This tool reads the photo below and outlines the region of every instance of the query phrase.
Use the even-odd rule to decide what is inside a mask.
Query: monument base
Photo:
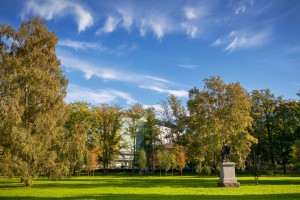
[[[239,187],[240,185],[240,184],[237,180],[235,176],[235,163],[233,162],[222,162],[221,165],[220,174],[220,178],[218,184],[219,187]]]

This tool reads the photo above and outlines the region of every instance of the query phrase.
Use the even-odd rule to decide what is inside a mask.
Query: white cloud
[[[131,105],[137,102],[134,98],[129,95],[131,94],[128,94],[128,93],[116,90],[111,90],[113,89],[107,91],[113,93],[111,94],[118,96],[116,97],[120,97],[124,99],[125,99],[128,105]]]
[[[243,13],[245,13],[247,10],[248,9],[254,5],[255,1],[256,0],[243,0],[239,1],[235,6],[234,4],[234,10],[236,15]]]
[[[161,93],[165,93],[172,94],[179,97],[186,97],[188,94],[189,93],[185,90],[174,90],[159,88],[161,87],[146,85],[148,86],[144,85],[140,85],[139,87],[141,88],[148,89]]]
[[[98,30],[96,33],[98,35],[102,34],[103,33],[109,33],[114,32],[115,28],[116,29],[119,22],[119,19],[115,18],[116,17],[109,16],[106,21],[104,27],[103,27],[99,29]]]
[[[184,14],[187,19],[192,20],[197,19],[198,17],[196,9],[188,6],[187,6],[182,10],[184,10]]]
[[[170,6],[170,4],[165,2],[158,5],[157,3],[146,4],[142,3],[131,3],[127,1],[126,3],[111,3],[111,6],[107,13],[103,14],[106,16],[106,21],[96,33],[96,34],[111,33],[119,29],[123,28],[130,32],[134,28],[139,31],[141,36],[145,37],[149,34],[153,34],[159,41],[168,34],[173,33],[184,33],[190,38],[196,38],[199,36],[199,32],[207,21],[206,17],[208,18],[213,6],[207,3],[199,2],[201,3],[190,3],[183,8],[177,4]],[[179,14],[183,11],[183,16]]]
[[[81,5],[73,1],[57,0],[47,0],[43,1],[39,0],[28,0],[25,2],[25,6],[22,12],[22,16],[23,18],[28,15],[38,15],[50,20],[56,17],[61,17],[66,14],[70,14],[74,15],[78,26],[78,32],[82,32],[83,31],[87,28],[93,25],[93,18],[90,12],[89,12]]]
[[[223,42],[219,37],[218,39],[214,41],[211,45],[212,46],[218,46],[224,43]]]
[[[197,65],[187,64],[180,64],[176,65],[182,68],[189,69],[196,69],[199,67]]]
[[[85,79],[89,79],[93,76],[95,76],[105,80],[122,81],[122,82],[135,83],[139,84],[140,83],[146,83],[152,85],[159,85],[169,83],[171,82],[167,80],[159,77],[158,77],[137,73],[119,70],[107,67],[104,67],[97,64],[97,65],[80,60],[74,57],[67,55],[65,55],[59,51],[58,56],[62,63],[62,65],[69,69],[74,69],[82,71],[85,75]]]
[[[94,104],[105,103],[112,103],[116,101],[118,98],[123,99],[130,105],[135,103],[136,101],[130,94],[117,90],[110,89],[102,90],[95,90],[88,88],[83,87],[73,84],[69,84],[67,91],[67,95],[65,101],[68,103],[76,101],[79,101],[90,102]]]
[[[191,38],[196,38],[198,36],[199,30],[198,32],[198,27],[195,25],[188,24],[186,23],[182,23],[181,25],[184,30],[185,30],[186,34],[187,35]]]
[[[269,30],[264,30],[266,31],[256,32],[258,33],[248,32],[237,32],[235,31],[230,33],[230,34],[228,37],[229,45],[228,43],[224,50],[230,52],[231,52],[237,49],[247,48],[259,46],[267,42],[271,33]]]
[[[97,43],[81,41],[76,41],[68,39],[64,40],[59,40],[59,41],[58,45],[61,46],[72,48],[76,50],[97,50],[103,52],[103,51],[107,51],[108,49],[102,46]]]

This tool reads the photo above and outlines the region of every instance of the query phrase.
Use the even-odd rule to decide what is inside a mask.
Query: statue
[[[229,161],[228,158],[229,153],[230,155],[231,147],[226,144],[224,140],[221,152],[222,160],[222,162],[228,162]]]

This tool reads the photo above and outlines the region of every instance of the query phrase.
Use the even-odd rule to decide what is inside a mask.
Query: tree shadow
[[[82,196],[64,197],[63,199],[71,200],[76,199],[80,200],[87,199],[91,199],[114,200],[122,200],[126,199],[135,200],[151,200],[155,199],[160,200],[199,200],[203,199],[208,200],[214,200],[218,199],[227,200],[239,200],[243,199],[250,200],[263,200],[267,199],[278,200],[299,200],[299,193],[289,193],[287,194],[279,194],[257,195],[164,195],[142,194],[102,194]],[[23,196],[21,197],[0,197],[0,199],[14,200],[18,199],[27,200],[33,200],[37,199],[44,200],[57,199],[61,198],[43,197],[29,197]]]

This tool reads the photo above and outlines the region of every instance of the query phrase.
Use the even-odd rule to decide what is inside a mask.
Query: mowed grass
[[[291,199],[300,199],[300,176],[268,176],[260,177],[259,181],[259,185],[255,185],[253,177],[237,176],[238,180],[242,186],[238,188],[221,188],[217,187],[218,178],[213,176],[209,177],[205,176],[201,177],[197,176],[178,176],[170,177],[148,176],[144,177],[127,175],[110,175],[106,176],[100,175],[95,176],[88,176],[74,177],[60,181],[49,181],[45,178],[39,178],[34,181],[34,185],[30,188],[24,188],[17,178],[9,180],[5,178],[0,178],[0,199],[60,199],[105,199],[117,200],[121,199],[152,200],[170,200],[174,199],[178,200],[221,199],[229,199],[234,200],[247,199],[270,199],[275,200],[280,199],[284,200]]]

